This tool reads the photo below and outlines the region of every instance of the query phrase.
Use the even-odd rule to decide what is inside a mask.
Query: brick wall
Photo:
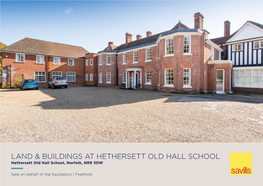
[[[99,73],[102,73],[102,83],[98,83],[98,86],[109,87],[117,86],[116,81],[116,54],[110,54],[111,58],[111,65],[107,65],[106,62],[106,60],[107,54],[100,54],[102,57],[102,65],[98,65],[98,81],[99,79]],[[111,72],[111,83],[106,83],[106,74],[107,72]],[[99,62],[99,56],[98,58],[98,64]]]
[[[88,65],[86,65],[86,61],[85,62],[85,85],[90,86],[97,86],[98,84],[98,59],[97,54],[95,54],[89,53],[91,54],[86,54],[85,56],[85,60],[89,60],[88,61]],[[93,76],[93,80],[91,82],[90,78],[90,74],[94,75]],[[92,59],[93,61],[93,65],[90,64],[90,60]],[[88,74],[88,82],[86,79],[86,74]]]
[[[9,88],[10,86],[10,66],[8,65],[12,65],[11,80],[11,86],[13,87],[15,86],[14,81],[17,78],[21,78],[23,75],[24,79],[27,79],[34,78],[34,71],[45,71],[46,62],[47,58],[45,58],[45,63],[43,64],[36,64],[36,55],[25,55],[25,63],[16,62],[16,54],[14,53],[7,53],[3,52],[2,55],[2,65],[3,69],[7,70],[7,82],[3,82],[2,87],[5,88]],[[40,87],[46,84],[47,83],[39,83],[39,85]]]
[[[68,66],[68,58],[61,58],[60,65],[54,65],[53,62],[53,57],[47,56],[44,57],[44,64],[37,64],[36,61],[36,55],[32,55],[26,54],[25,57],[25,63],[22,63],[16,62],[16,54],[14,53],[2,53],[3,59],[2,58],[2,63],[3,69],[7,69],[8,71],[7,77],[7,82],[3,82],[2,87],[6,88],[10,87],[10,69],[9,65],[12,65],[12,74],[11,72],[12,88],[14,85],[14,81],[15,79],[23,76],[25,80],[26,79],[30,78],[34,79],[34,72],[37,71],[45,71],[46,73],[46,82],[39,82],[39,87],[47,87],[47,84],[48,80],[52,78],[52,71],[58,71],[62,72],[62,76],[66,78],[67,72],[75,72],[76,78],[75,76],[76,81],[74,82],[69,82],[69,86],[75,86],[84,85],[85,80],[84,77],[85,72],[84,59],[74,59],[74,66]]]

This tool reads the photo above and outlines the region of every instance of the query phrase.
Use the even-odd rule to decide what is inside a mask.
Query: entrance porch
[[[142,89],[142,71],[143,67],[129,67],[125,68],[126,70],[126,88],[129,88],[136,89],[136,85],[140,84],[140,87],[138,88]]]

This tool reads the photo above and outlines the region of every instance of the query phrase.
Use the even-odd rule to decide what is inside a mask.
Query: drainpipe
[[[12,72],[11,68],[11,64],[9,65],[10,67],[10,89],[12,87],[11,84],[11,76]]]
[[[116,85],[118,88],[118,56],[116,52]]]

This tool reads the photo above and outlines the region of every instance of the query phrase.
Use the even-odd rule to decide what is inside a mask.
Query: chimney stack
[[[139,35],[136,36],[137,40],[141,39],[141,35],[137,34]]]
[[[194,19],[194,28],[197,29],[203,30],[203,20],[204,16],[199,12],[197,12],[196,14],[195,12]]]
[[[132,34],[131,34],[127,32],[126,35],[126,44],[132,41]]]
[[[224,22],[224,37],[229,36],[230,36],[230,22],[228,20]]]
[[[147,31],[146,33],[146,37],[148,37],[152,35],[152,32],[151,31]]]
[[[108,46],[109,46],[113,45],[113,42],[108,42]]]

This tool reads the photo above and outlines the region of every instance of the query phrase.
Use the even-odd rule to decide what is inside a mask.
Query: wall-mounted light
[[[8,55],[4,56],[7,58],[8,58]]]

